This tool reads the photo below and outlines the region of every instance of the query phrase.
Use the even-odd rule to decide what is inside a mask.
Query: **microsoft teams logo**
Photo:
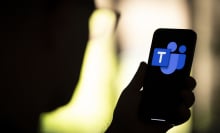
[[[180,70],[184,67],[185,63],[186,56],[185,54],[186,50],[186,46],[184,45],[179,46],[178,51],[178,53],[172,53],[175,52],[177,50],[177,46],[176,42],[169,42],[167,46],[167,49],[163,48],[155,48],[154,50],[152,62],[152,66],[159,66],[162,73],[167,74],[172,74],[176,70]]]

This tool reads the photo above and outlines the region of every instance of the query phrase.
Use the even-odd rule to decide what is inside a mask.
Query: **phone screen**
[[[169,113],[172,113],[174,108],[177,106],[179,101],[174,101],[172,100],[181,88],[184,87],[183,82],[186,78],[190,75],[194,52],[195,50],[196,38],[196,34],[193,30],[189,29],[171,29],[159,28],[154,33],[148,61],[148,70],[147,70],[144,84],[143,93],[142,99],[140,107],[141,107],[140,112],[142,119],[147,120],[157,120],[168,121],[172,123],[172,119],[169,118]]]

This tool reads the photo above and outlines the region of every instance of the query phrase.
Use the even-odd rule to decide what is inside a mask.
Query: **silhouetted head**
[[[35,114],[54,109],[57,107],[67,103],[71,97],[78,80],[82,61],[88,37],[88,20],[95,7],[92,0],[6,0],[0,3],[1,8],[0,13],[1,20],[0,25],[0,82],[0,97],[1,115],[9,115],[17,117],[23,116],[28,116],[28,114]]]

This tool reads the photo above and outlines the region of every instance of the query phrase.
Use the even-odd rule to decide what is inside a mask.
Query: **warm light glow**
[[[176,28],[189,28],[189,21],[187,7],[185,0],[126,0],[122,0],[118,6],[121,13],[121,17],[118,29],[118,33],[122,50],[120,59],[120,67],[116,75],[116,66],[117,68],[114,44],[114,29],[116,18],[113,12],[103,9],[99,9],[94,12],[90,20],[90,40],[87,47],[79,84],[73,98],[69,104],[56,110],[53,112],[42,115],[42,129],[44,133],[51,132],[67,133],[71,132],[82,133],[99,133],[104,132],[105,128],[107,128],[112,116],[113,109],[122,89],[126,87],[136,71],[140,62],[145,60],[147,63],[152,36],[155,29],[163,27]],[[189,132],[191,121],[190,121],[180,126],[176,127],[169,131],[169,133]],[[95,0],[100,2],[102,0]]]
[[[47,133],[47,132],[70,133],[97,133],[104,132],[108,125],[111,119],[116,100],[119,94],[115,93],[114,82],[113,78],[115,77],[116,65],[116,58],[114,54],[114,38],[113,34],[116,18],[115,14],[111,10],[99,9],[92,14],[89,25],[90,27],[90,39],[87,47],[82,70],[79,83],[76,90],[74,96],[68,105],[62,107],[50,113],[42,114],[42,132]]]

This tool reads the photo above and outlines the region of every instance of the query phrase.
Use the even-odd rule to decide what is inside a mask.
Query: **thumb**
[[[144,79],[147,68],[147,64],[145,62],[141,62],[139,67],[133,78],[129,84],[127,88],[127,90],[138,92],[139,92],[142,87],[143,87]]]

